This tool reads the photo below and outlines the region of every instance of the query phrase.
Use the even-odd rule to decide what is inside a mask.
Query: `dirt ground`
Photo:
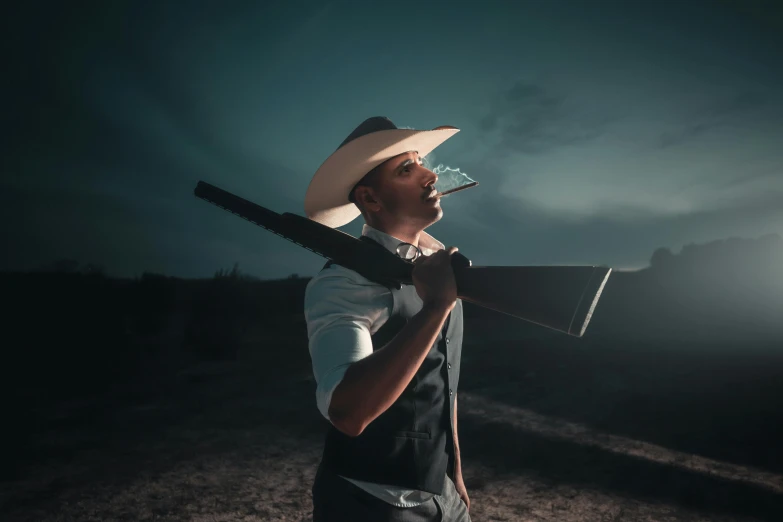
[[[665,376],[661,368],[675,368],[657,354],[657,371],[643,353],[625,360],[617,353],[591,352],[525,352],[527,359],[514,372],[502,358],[482,358],[480,351],[465,347],[464,390],[459,392],[459,429],[464,473],[474,521],[674,521],[783,520],[783,472],[778,444],[780,428],[769,428],[779,418],[780,376],[753,363],[753,391],[743,387],[742,364],[727,362],[734,382],[702,364],[679,365]],[[16,448],[0,484],[0,519],[4,521],[310,521],[311,485],[320,456],[326,425],[314,406],[314,384],[305,371],[295,376],[274,376],[228,364],[219,370],[182,376],[165,390],[46,404],[29,413],[23,444]],[[760,404],[755,395],[762,392],[778,398],[778,402]],[[706,404],[716,405],[723,417],[704,413]],[[653,386],[657,392],[654,402],[644,392]],[[731,390],[724,397],[715,390]]]

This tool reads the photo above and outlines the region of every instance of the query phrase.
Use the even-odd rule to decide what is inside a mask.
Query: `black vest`
[[[401,395],[387,410],[369,424],[358,437],[349,437],[330,425],[325,442],[322,465],[339,475],[353,479],[442,494],[446,475],[454,479],[455,453],[453,434],[454,403],[459,377],[463,328],[462,315],[462,302],[458,300],[431,349],[413,378]],[[413,285],[402,285],[402,288],[390,287],[394,300],[394,307],[387,322],[372,337],[373,349],[380,349],[397,334],[410,318],[421,310],[421,302]],[[376,242],[363,235],[362,240]]]

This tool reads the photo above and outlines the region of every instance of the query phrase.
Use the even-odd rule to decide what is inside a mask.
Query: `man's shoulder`
[[[335,263],[326,266],[310,279],[306,287],[306,294],[310,295],[315,294],[321,294],[324,292],[347,291],[345,292],[368,290],[380,292],[386,289],[383,286],[366,278],[354,270],[345,267]]]
[[[354,315],[376,319],[393,309],[394,297],[390,289],[367,279],[353,270],[336,264],[333,264],[323,269],[308,282],[304,297],[304,304],[305,314],[309,321],[315,321],[327,317]]]

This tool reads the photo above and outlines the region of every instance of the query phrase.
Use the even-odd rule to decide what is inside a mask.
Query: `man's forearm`
[[[457,395],[455,395],[454,400],[454,410],[453,429],[453,433],[455,448],[455,473],[461,474],[461,461],[459,445],[457,423]]]
[[[329,416],[333,424],[344,433],[353,436],[359,436],[366,426],[390,407],[399,397],[415,375],[441,330],[451,309],[442,307],[426,306],[412,318],[388,344],[364,358],[351,364],[340,383],[333,392],[329,409]]]

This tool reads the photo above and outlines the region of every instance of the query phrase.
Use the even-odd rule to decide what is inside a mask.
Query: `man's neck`
[[[391,226],[381,223],[368,223],[368,225],[375,229],[385,233],[402,241],[409,243],[418,247],[419,245],[419,241],[422,231],[421,229],[408,229],[404,227],[397,227]]]

